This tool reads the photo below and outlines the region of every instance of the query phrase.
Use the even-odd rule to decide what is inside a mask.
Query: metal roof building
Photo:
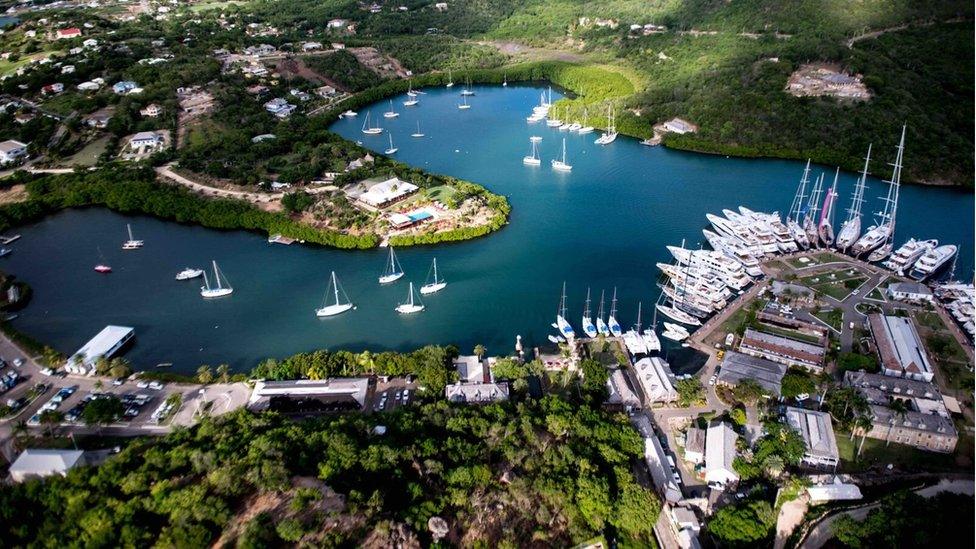
[[[932,381],[934,373],[919,336],[911,319],[906,317],[900,317],[872,314],[869,318],[869,324],[881,358],[882,366],[885,375],[904,377],[919,380]]]
[[[84,457],[85,452],[80,450],[34,449],[27,449],[21,453],[10,467],[9,471],[11,478],[14,482],[21,482],[32,477],[44,477],[56,474],[66,475],[68,470],[85,464]]]
[[[673,375],[667,362],[658,357],[642,358],[634,364],[634,372],[648,405],[658,402],[670,402],[678,399],[678,394],[672,382]]]
[[[763,358],[791,366],[795,366],[818,372],[822,370],[826,350],[824,345],[813,344],[778,335],[755,330],[750,328],[745,331],[741,340],[739,348],[740,352]]]
[[[736,453],[736,441],[738,436],[727,423],[719,422],[709,426],[706,434],[705,457],[705,479],[708,485],[723,490],[728,484],[739,481],[739,477],[732,466]]]
[[[788,424],[802,437],[807,448],[802,461],[810,465],[817,466],[823,465],[834,467],[839,463],[839,454],[830,416],[822,412],[787,406],[785,416]]]
[[[134,328],[121,326],[109,325],[103,329],[77,351],[72,356],[67,362],[65,368],[71,373],[88,374],[94,371],[94,365],[100,357],[110,358],[134,337]]]
[[[717,381],[729,385],[734,386],[744,379],[749,379],[753,380],[766,390],[776,395],[780,395],[782,379],[787,370],[787,366],[765,359],[729,350],[721,363]]]
[[[366,397],[369,384],[369,378],[333,378],[322,380],[257,381],[251,396],[248,408],[260,410],[269,407],[271,398],[282,397],[297,399],[320,399],[338,403],[345,402],[355,402],[360,407],[365,406]]]

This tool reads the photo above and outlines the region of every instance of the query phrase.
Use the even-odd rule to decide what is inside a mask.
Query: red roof
[[[58,32],[58,36],[64,37],[67,36],[74,36],[81,35],[81,30],[76,27],[70,27],[72,28],[60,29]]]

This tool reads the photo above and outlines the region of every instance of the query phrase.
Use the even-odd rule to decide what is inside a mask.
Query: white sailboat
[[[584,126],[582,124],[586,124],[588,119],[588,111],[584,107],[584,111],[580,129],[576,130],[579,135],[582,135],[591,133],[595,130],[593,127],[588,125]]]
[[[410,281],[409,286],[408,300],[405,302],[398,305],[395,309],[398,312],[402,314],[410,314],[419,312],[424,310],[425,306],[420,300],[419,296],[415,296],[414,286]]]
[[[175,278],[177,281],[181,281],[190,280],[201,276],[205,273],[203,269],[191,268],[188,267],[176,274]]]
[[[622,329],[619,323],[616,319],[617,311],[617,290],[615,286],[612,299],[610,312],[607,323],[611,333],[614,337],[620,337],[622,334]]]
[[[413,98],[403,101],[403,105],[407,107],[417,106],[415,105],[419,104],[419,100],[415,99],[416,98]]]
[[[315,310],[317,317],[326,317],[338,315],[355,307],[339,284],[336,275],[332,270],[328,289],[327,287],[325,302],[321,308]],[[332,295],[334,302],[330,303],[329,295]],[[340,298],[340,292],[344,299],[344,303]]]
[[[449,68],[448,73],[448,82],[445,87],[450,88],[454,86],[454,82],[452,76],[451,70]]]
[[[368,110],[363,120],[362,133],[368,135],[378,135],[382,133],[383,129],[378,126],[374,127],[370,125],[370,114]]]
[[[885,203],[883,211],[878,213],[878,218],[876,224],[865,232],[851,248],[851,254],[856,257],[868,253],[867,261],[881,261],[893,252],[893,239],[900,186],[906,127],[904,125],[898,148],[891,178],[888,182],[889,186],[887,196],[882,199]]]
[[[408,89],[407,96],[413,98],[413,97],[417,97],[417,92],[413,91],[412,88],[412,82],[408,84]]]
[[[584,332],[588,337],[592,338],[596,337],[598,333],[595,325],[594,325],[590,315],[590,290],[588,287],[584,311],[582,318],[582,324]]]
[[[618,134],[615,127],[615,115],[612,111],[612,107],[608,106],[608,125],[607,129],[600,137],[595,140],[595,144],[604,145],[610,144],[616,139]]]
[[[357,112],[350,110],[345,110],[340,116],[344,118],[350,118],[355,117],[359,114]]]
[[[656,352],[661,350],[661,346],[660,341],[656,333],[656,311],[650,328],[640,330],[640,317],[638,320],[638,324],[637,328],[640,333],[640,336],[648,353]]]
[[[556,117],[556,110],[554,106],[551,111],[552,116],[548,117],[546,123],[547,127],[558,127],[562,125],[562,121]]]
[[[462,103],[458,105],[458,109],[462,110],[466,110],[471,108],[471,105],[468,104],[466,99],[466,95],[462,93]]]
[[[390,119],[395,118],[399,116],[399,113],[395,111],[393,105],[392,100],[390,100],[389,102],[390,108],[391,109],[383,114],[384,118]]]
[[[537,139],[534,137],[530,138],[531,148],[530,155],[523,157],[523,164],[533,166],[541,166],[541,160],[538,153],[538,144],[541,139]]]
[[[425,134],[421,132],[419,120],[417,123],[417,130],[416,132],[411,134],[412,139],[413,138],[421,138],[425,137]]]
[[[389,148],[385,150],[385,154],[390,155],[395,154],[398,150],[398,148],[394,146],[393,142],[392,133],[390,133],[389,135],[388,133],[390,144]]]
[[[138,240],[134,239],[131,228],[131,224],[127,224],[128,239],[123,243],[122,248],[124,250],[133,250],[141,248],[144,244],[144,240]]]
[[[393,247],[391,245],[387,264],[386,265],[383,274],[378,278],[379,284],[386,284],[394,282],[404,276],[404,273],[395,255]]]
[[[667,294],[671,293],[663,291],[656,306],[656,311],[680,323],[696,326],[700,326],[701,322],[698,318],[679,308],[679,303]],[[669,277],[667,285],[674,287],[677,292],[674,279]],[[684,293],[682,292],[674,294],[683,304],[683,299]],[[670,299],[671,305],[665,305]],[[684,241],[681,246],[684,247]]]
[[[418,104],[420,102],[415,98],[418,96],[418,92],[413,91],[411,82],[408,86],[408,93],[407,91],[408,100],[403,102],[404,106],[410,107]]]
[[[211,286],[209,281],[205,272],[203,273],[204,281],[204,285],[201,289],[200,293],[203,298],[216,298],[229,295],[234,291],[226,277],[222,281],[219,268],[216,262],[212,260],[215,280],[215,285]]]
[[[507,78],[507,74],[506,74],[504,75],[503,76],[503,82],[502,86],[505,87],[509,86],[508,85]]]
[[[562,150],[562,156],[561,160],[555,159],[551,160],[551,165],[553,169],[557,171],[568,172],[572,170],[572,166],[567,162],[566,151],[566,141],[563,137]]]
[[[810,242],[802,225],[805,205],[804,200],[806,197],[805,192],[810,170],[810,160],[808,159],[801,181],[794,196],[791,206],[786,218],[786,225],[789,232],[801,249],[809,249]]]
[[[818,247],[819,240],[817,216],[820,210],[820,199],[823,189],[824,174],[821,174],[814,184],[814,186],[811,192],[807,206],[806,213],[803,220],[803,228],[812,247]]]
[[[559,306],[557,310],[556,322],[556,326],[562,337],[569,339],[575,337],[575,333],[573,329],[566,319],[566,283],[564,282]]]
[[[866,178],[867,178],[872,146],[869,143],[869,148],[867,154],[861,176],[857,181],[853,192],[851,206],[848,210],[848,215],[846,219],[842,224],[836,239],[836,248],[842,252],[846,252],[860,237],[861,229],[861,207],[864,201],[863,196],[866,185]]]
[[[601,290],[600,304],[598,310],[596,325],[598,333],[603,334],[605,337],[611,334],[609,327],[604,319],[604,303],[605,297],[604,292],[605,291]]]
[[[443,278],[439,277],[436,258],[434,258],[432,264],[431,271],[432,269],[433,278],[430,282],[425,281],[425,284],[420,288],[420,293],[426,295],[438,292],[446,287],[446,283]],[[428,273],[428,280],[430,280],[430,273]]]
[[[829,247],[834,244],[835,236],[833,227],[834,209],[837,196],[837,187],[839,176],[839,166],[836,170],[833,184],[827,193],[824,201],[820,220],[818,226],[818,233],[819,239],[825,246]]]
[[[474,91],[470,89],[471,87],[471,81],[469,76],[466,80],[466,84],[464,89],[462,89],[461,94],[463,96],[471,96],[476,95]]]

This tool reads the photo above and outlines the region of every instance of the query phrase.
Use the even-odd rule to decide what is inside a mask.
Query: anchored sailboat
[[[867,178],[872,146],[869,143],[869,148],[867,154],[861,176],[858,180],[853,191],[851,206],[848,210],[848,214],[847,218],[843,223],[836,239],[836,248],[842,252],[846,252],[860,237],[861,229],[861,207],[864,201],[863,196],[866,185],[866,178]]]
[[[622,330],[620,324],[616,319],[617,311],[617,290],[615,286],[613,293],[610,312],[608,319],[608,326],[611,333],[614,337],[620,337],[622,334]]]
[[[386,118],[390,119],[395,118],[399,116],[399,113],[395,111],[393,105],[392,100],[390,100],[389,102],[390,108],[391,109],[383,114],[384,118]]]
[[[415,296],[413,282],[409,282],[409,287],[408,300],[405,302],[398,305],[395,309],[398,312],[402,314],[410,314],[422,311],[425,307],[423,303],[420,300],[419,296]]]
[[[390,144],[389,148],[385,150],[385,154],[390,155],[395,154],[398,150],[398,148],[394,146],[393,142],[392,133],[390,133],[389,135],[388,133]]]
[[[577,130],[577,134],[582,135],[594,132],[594,127],[588,125],[584,126],[580,125],[582,126]],[[586,108],[584,108],[584,112],[581,124],[586,124],[588,119],[588,112]]]
[[[451,70],[449,68],[448,73],[448,82],[446,85],[447,88],[450,88],[454,86]]]
[[[604,320],[604,303],[605,297],[604,292],[605,291],[601,290],[600,304],[598,310],[596,325],[598,333],[605,335],[606,336],[611,334],[610,330],[607,324]]]
[[[476,95],[474,91],[470,89],[471,87],[471,81],[469,76],[466,80],[466,84],[464,89],[462,89],[461,94],[463,96],[471,96]]]
[[[819,239],[825,246],[829,247],[833,245],[835,236],[833,228],[834,206],[838,195],[837,191],[837,187],[839,176],[839,166],[836,170],[833,184],[825,198],[818,228]]]
[[[370,125],[370,114],[368,110],[363,120],[362,133],[368,135],[377,135],[382,133],[383,129],[378,126],[374,126],[376,127]]]
[[[328,289],[327,287],[325,302],[322,307],[315,310],[317,317],[326,317],[338,315],[355,307],[339,284],[336,275],[332,270]],[[332,295],[334,301],[330,304],[329,295]],[[340,298],[340,293],[344,299],[344,303]]]
[[[584,332],[587,336],[592,338],[597,336],[597,330],[591,318],[590,303],[591,302],[590,295],[590,290],[588,287],[584,311],[582,318],[582,324]]]
[[[462,93],[462,103],[458,105],[458,109],[462,110],[466,110],[471,108],[472,107],[468,104],[466,98],[468,96]]]
[[[131,225],[127,224],[128,239],[123,243],[122,248],[124,250],[133,250],[141,248],[144,244],[144,240],[138,240],[134,239],[132,232]]]
[[[556,318],[556,326],[562,337],[571,338],[575,337],[575,333],[573,329],[566,319],[566,284],[564,281],[563,285],[562,292]]]
[[[541,166],[541,160],[538,151],[538,144],[541,138],[537,138],[533,136],[530,140],[531,146],[531,150],[530,155],[523,157],[523,164],[533,166]]]
[[[401,278],[404,274],[404,273],[395,255],[393,247],[391,245],[387,264],[386,265],[383,273],[378,280],[380,284],[386,284],[391,283]]]
[[[415,133],[411,134],[411,137],[416,138],[420,138],[425,137],[425,134],[421,132],[419,120],[417,123],[417,130]]]
[[[430,282],[430,271],[428,274],[428,278],[429,282],[425,280],[425,284],[420,288],[420,293],[426,295],[438,292],[446,287],[446,283],[443,279],[439,277],[436,258],[434,258],[432,264],[431,271],[432,269],[433,278]]]
[[[200,292],[202,297],[207,298],[215,298],[229,295],[234,291],[226,277],[222,280],[220,271],[216,261],[212,261],[215,280],[215,285],[211,286],[205,271],[203,274],[204,280],[204,284]]]
[[[563,137],[562,150],[562,159],[560,160],[555,159],[551,160],[551,165],[554,170],[559,171],[567,172],[572,170],[572,166],[567,162],[566,151],[566,141]]]
[[[674,280],[669,277],[667,282],[661,290],[667,290],[670,285],[674,291],[663,291],[656,306],[655,304],[656,311],[680,323],[696,326],[700,326],[701,323],[699,319],[680,308],[684,303],[685,294],[683,289],[679,292]],[[666,304],[670,300],[671,305]],[[685,243],[682,242],[682,248]]]
[[[608,106],[608,124],[607,129],[600,137],[595,140],[595,144],[604,145],[610,144],[616,139],[618,134],[615,127],[615,114],[610,106]]]

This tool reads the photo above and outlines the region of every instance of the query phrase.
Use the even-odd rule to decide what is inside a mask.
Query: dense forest
[[[549,396],[541,400],[480,407],[454,406],[443,402],[415,405],[382,415],[337,415],[295,422],[275,414],[255,415],[243,411],[159,438],[137,440],[100,467],[75,469],[66,476],[0,487],[0,536],[5,546],[47,545],[54,539],[91,547],[127,546],[200,547],[212,544],[243,547],[303,546],[427,546],[433,541],[428,521],[439,516],[444,540],[451,545],[515,547],[569,546],[603,533],[634,545],[648,545],[660,505],[654,494],[637,483],[631,469],[643,456],[643,444],[625,418]]]

